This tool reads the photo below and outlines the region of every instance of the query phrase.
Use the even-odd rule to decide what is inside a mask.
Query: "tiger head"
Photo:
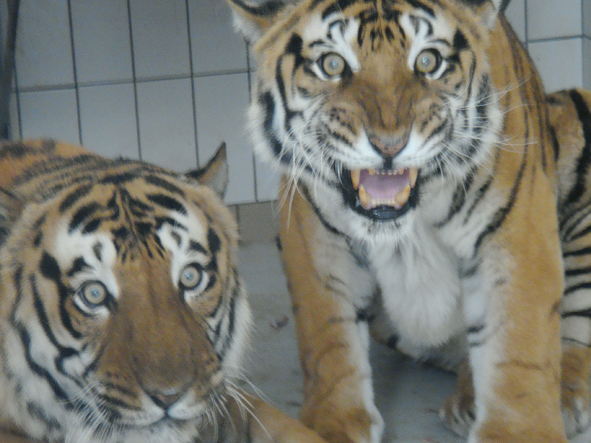
[[[192,442],[203,433],[205,425],[220,422],[226,396],[234,394],[233,378],[239,376],[240,356],[245,344],[251,314],[236,270],[237,228],[228,210],[207,183],[224,186],[225,156],[223,149],[206,169],[182,176],[141,162],[121,160],[113,161],[83,153],[68,159],[55,154],[25,170],[0,196],[4,234],[0,239],[0,315],[1,353],[0,390],[3,400],[0,410],[0,427],[16,429],[41,440],[76,442]],[[23,144],[24,157],[35,148]],[[0,146],[4,158],[9,149]]]
[[[256,90],[249,109],[250,130],[255,149],[260,156],[278,165],[294,181],[316,196],[313,200],[324,202],[319,209],[323,216],[348,224],[350,232],[385,233],[397,231],[407,225],[426,194],[420,189],[429,182],[436,189],[438,180],[463,180],[474,167],[490,157],[491,146],[497,141],[502,119],[497,102],[486,52],[490,30],[498,24],[497,15],[506,2],[483,0],[308,0],[286,4],[275,0],[255,6],[239,0],[230,0],[236,24],[253,44],[257,65]]]

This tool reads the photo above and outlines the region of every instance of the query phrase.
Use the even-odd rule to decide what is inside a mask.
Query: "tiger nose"
[[[172,393],[154,392],[146,392],[155,405],[165,410],[169,409],[172,406],[179,401],[186,391],[186,389],[181,389],[176,392]]]
[[[391,158],[395,156],[405,147],[408,142],[409,136],[405,134],[405,136],[392,140],[384,141],[378,136],[370,136],[369,140],[374,150],[378,152],[382,156]]]

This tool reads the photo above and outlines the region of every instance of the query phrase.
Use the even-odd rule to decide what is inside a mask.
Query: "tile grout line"
[[[131,0],[126,0],[127,5],[128,23],[129,34],[130,42],[130,56],[131,60],[132,80],[134,95],[134,100],[136,123],[136,133],[137,141],[138,157],[141,161],[142,157],[140,130],[139,110],[138,101],[138,94],[136,77],[135,56],[134,52],[133,35],[132,27],[131,8]]]
[[[190,74],[191,92],[192,104],[193,129],[194,137],[194,142],[196,159],[196,163],[199,168],[201,166],[200,161],[198,141],[197,113],[196,102],[196,94],[194,76],[193,51],[192,45],[190,11],[189,0],[185,0],[186,10],[187,35],[188,41],[189,62]]]
[[[76,109],[78,124],[78,129],[79,143],[83,145],[82,123],[81,119],[80,98],[78,82],[77,75],[77,70],[75,50],[74,32],[73,28],[72,9],[71,0],[67,0],[67,4],[68,16],[70,39],[71,49],[71,53],[73,72],[73,76],[75,96],[76,102]]]

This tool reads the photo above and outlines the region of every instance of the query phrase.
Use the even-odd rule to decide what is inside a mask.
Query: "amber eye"
[[[202,269],[198,265],[192,264],[185,267],[180,274],[180,278],[179,283],[181,287],[186,290],[191,290],[198,286],[201,281],[202,277]]]
[[[441,65],[441,56],[439,52],[433,49],[427,49],[422,51],[418,56],[415,62],[415,67],[416,71],[425,74],[431,74],[438,70]]]
[[[106,303],[108,299],[109,294],[106,288],[102,283],[98,282],[90,282],[83,286],[80,292],[80,297],[84,303],[90,307],[97,307]]]
[[[335,77],[343,74],[347,66],[347,64],[343,57],[338,54],[334,53],[328,53],[322,57],[319,61],[319,65],[326,76],[331,77]]]

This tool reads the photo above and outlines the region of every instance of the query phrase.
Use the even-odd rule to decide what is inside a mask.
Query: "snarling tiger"
[[[561,146],[549,120],[549,113],[539,75],[502,13],[506,0],[334,0],[268,1],[256,5],[245,0],[230,0],[237,26],[253,44],[257,68],[249,114],[249,129],[256,152],[283,171],[281,222],[282,256],[293,302],[305,389],[302,421],[332,442],[378,443],[384,423],[374,403],[368,353],[369,335],[411,356],[459,371],[458,389],[440,411],[445,423],[472,442],[563,442],[589,425],[589,378],[591,374],[591,217],[589,173],[591,132],[585,124],[585,139]],[[588,118],[587,104],[576,98],[576,109]]]
[[[225,188],[227,172],[223,147],[205,168],[183,175],[138,161],[105,159],[79,147],[47,140],[25,142],[0,144],[0,399],[0,440],[4,443],[46,442],[77,443],[317,442],[322,440],[297,422],[240,390],[237,383],[242,379],[240,359],[246,345],[251,316],[236,266],[237,226],[218,196]]]

